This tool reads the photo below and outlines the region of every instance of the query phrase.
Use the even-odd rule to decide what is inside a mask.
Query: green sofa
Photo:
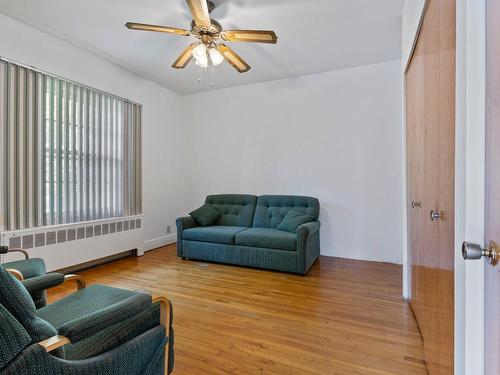
[[[261,196],[225,194],[207,196],[205,203],[216,209],[221,215],[217,221],[211,226],[201,227],[190,217],[182,217],[177,219],[177,255],[182,258],[208,261],[280,271],[302,274],[306,274],[320,253],[320,224],[318,220],[320,207],[318,199],[304,196],[266,195]],[[276,229],[290,209],[312,216],[315,220],[299,226],[296,233],[292,233]]]

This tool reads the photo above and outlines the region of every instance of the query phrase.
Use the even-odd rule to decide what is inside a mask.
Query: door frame
[[[455,354],[455,375],[484,374],[484,262],[463,261],[460,252],[461,245],[464,240],[484,245],[485,163],[485,66],[486,56],[485,0],[456,0],[457,15],[456,78],[455,190]],[[403,298],[410,298],[408,250],[408,236],[406,224],[407,213],[406,180],[406,136],[404,75],[411,59],[411,54],[403,63],[403,125],[404,193],[403,217],[405,221],[403,228]],[[428,1],[425,0],[421,10],[420,21],[415,31],[414,44],[416,43]]]
[[[459,250],[463,241],[478,243],[484,246],[485,212],[485,146],[486,86],[485,75],[486,49],[485,0],[457,0],[457,44],[456,151],[456,212],[455,245],[456,249],[455,266],[455,332],[456,336],[455,353],[456,374],[484,374],[484,261],[463,261]]]

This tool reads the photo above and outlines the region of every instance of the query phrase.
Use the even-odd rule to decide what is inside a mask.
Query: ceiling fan
[[[210,18],[210,14],[215,7],[214,2],[207,0],[186,0],[192,13],[193,19],[190,30],[171,27],[129,22],[125,25],[128,29],[169,33],[182,36],[195,36],[199,41],[191,44],[184,50],[171,67],[178,69],[184,69],[194,56],[197,65],[204,68],[208,67],[209,61],[215,66],[220,64],[225,60],[233,66],[239,73],[245,73],[252,68],[237,53],[220,41],[235,42],[247,42],[276,44],[278,38],[274,31],[262,30],[224,30],[218,21]]]

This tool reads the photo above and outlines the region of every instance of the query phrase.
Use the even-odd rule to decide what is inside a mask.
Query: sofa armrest
[[[182,247],[183,231],[192,228],[193,228],[200,226],[189,216],[185,217],[181,217],[177,218],[176,222],[177,230],[177,254],[180,258],[182,255]]]
[[[315,221],[300,225],[297,230],[297,250],[299,259],[298,266],[298,273],[305,274],[320,254],[320,227],[321,225],[319,221]]]
[[[307,236],[311,236],[313,234],[317,231],[319,231],[321,225],[319,221],[312,221],[314,222],[309,222],[301,225],[297,228],[297,232],[299,236],[303,235]]]
[[[193,218],[189,216],[185,216],[187,217],[181,217],[177,218],[176,223],[178,230],[179,228],[183,230],[184,230],[192,228],[197,227],[199,226]]]

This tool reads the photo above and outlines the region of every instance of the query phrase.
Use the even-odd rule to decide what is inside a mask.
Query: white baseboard
[[[151,250],[164,246],[177,242],[177,235],[175,234],[171,234],[169,235],[163,236],[156,238],[144,241],[144,250],[145,252]]]

